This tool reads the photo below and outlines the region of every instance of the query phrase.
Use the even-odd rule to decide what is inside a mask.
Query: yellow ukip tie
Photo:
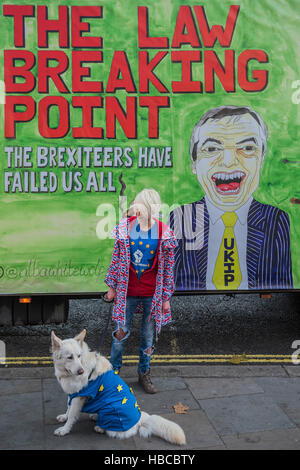
[[[222,241],[216,263],[212,280],[217,289],[227,290],[236,289],[238,288],[242,280],[240,267],[239,263],[238,252],[236,241],[234,234],[234,227],[237,220],[237,216],[235,212],[228,212],[223,214],[222,218],[225,228]]]

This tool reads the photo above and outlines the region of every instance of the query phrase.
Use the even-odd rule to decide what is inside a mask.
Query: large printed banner
[[[185,1],[181,0],[104,0],[97,2],[90,0],[8,0],[1,0],[0,153],[0,293],[95,293],[106,290],[104,279],[114,245],[110,233],[138,192],[145,188],[155,188],[162,198],[162,219],[171,225],[177,237],[175,271],[177,291],[239,291],[300,288],[300,159],[300,0],[222,0]]]

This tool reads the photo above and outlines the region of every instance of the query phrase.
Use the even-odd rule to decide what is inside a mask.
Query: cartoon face
[[[193,164],[192,168],[205,192],[216,206],[224,210],[235,210],[246,202],[258,186],[260,173],[263,161],[263,138],[260,126],[250,114],[245,114],[241,116],[227,116],[218,120],[208,119],[198,130],[197,159]]]

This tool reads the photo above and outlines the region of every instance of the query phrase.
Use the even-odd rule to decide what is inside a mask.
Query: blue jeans
[[[151,313],[152,297],[140,297],[128,296],[126,303],[126,317],[125,324],[118,327],[113,331],[112,335],[113,339],[111,349],[110,362],[115,370],[120,370],[122,363],[122,358],[125,344],[130,334],[130,329],[132,318],[138,304],[142,302],[143,308],[143,314],[141,329],[138,370],[141,374],[145,374],[150,367],[151,355],[154,349],[153,345],[154,331],[154,321],[151,317]],[[126,335],[120,340],[116,338],[115,333],[120,327]]]

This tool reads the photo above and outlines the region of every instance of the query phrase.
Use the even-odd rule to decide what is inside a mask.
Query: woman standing
[[[142,306],[142,319],[138,369],[139,381],[146,393],[157,393],[150,379],[150,362],[153,351],[154,331],[158,335],[162,327],[171,321],[170,306],[170,299],[174,291],[174,279],[173,270],[176,241],[175,236],[168,226],[157,219],[161,203],[159,195],[154,189],[144,189],[136,197],[130,210],[133,215],[121,220],[112,233],[115,242],[111,262],[104,281],[110,287],[107,296],[109,300],[114,300],[113,319],[116,324],[116,328],[113,332],[113,338],[111,350],[111,362],[115,370],[119,370],[122,365],[122,359],[125,343],[130,333],[130,328],[133,315],[138,306]]]

